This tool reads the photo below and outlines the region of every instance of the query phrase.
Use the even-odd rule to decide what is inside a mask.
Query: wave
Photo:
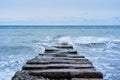
[[[92,61],[95,66],[97,70],[99,70],[103,72],[106,80],[109,80],[112,75],[113,77],[111,70],[113,70],[113,72],[117,72],[118,70],[118,68],[117,68],[120,58],[119,60],[120,54],[120,40],[116,39],[109,38],[103,37],[84,36],[83,37],[79,36],[71,36],[61,35],[58,35],[54,36],[48,36],[44,39],[36,40],[35,39],[31,41],[32,47],[31,45],[27,46],[23,45],[25,46],[18,45],[20,46],[14,45],[10,46],[4,45],[6,46],[0,46],[0,76],[2,80],[8,80],[13,76],[16,71],[21,69],[21,68],[27,60],[35,56],[37,55],[35,54],[43,53],[44,51],[44,47],[53,45],[61,43],[68,43],[72,45],[79,53],[80,54],[85,56],[90,60]],[[117,65],[117,66],[113,66],[113,65]],[[116,73],[115,75],[117,75]],[[114,62],[115,61],[117,62]]]
[[[99,37],[88,36],[82,37],[76,37],[66,36],[62,36],[64,37],[59,37],[58,40],[59,43],[65,42],[69,42],[68,43],[73,45],[77,50],[78,52],[79,50],[79,54],[86,56],[88,59],[92,61],[96,68],[98,70],[102,71],[104,75],[104,79],[107,80],[116,80],[120,79],[118,76],[119,76],[118,73],[119,73],[118,70],[119,72],[118,65],[120,68],[119,64],[120,65],[119,63],[120,59],[119,60],[120,54],[120,40],[118,39],[113,38]],[[116,66],[111,66],[114,65]],[[114,71],[114,76],[113,74]]]
[[[102,71],[104,75],[104,79],[107,80],[111,79],[111,75],[112,77],[116,77],[117,78],[112,78],[112,79],[116,80],[117,79],[119,75],[118,76],[115,76],[118,74],[115,74],[118,73],[118,68],[116,67],[119,66],[119,64],[118,64],[120,59],[119,60],[120,54],[119,55],[120,51],[120,40],[118,39],[102,37],[85,36],[84,37],[78,36],[73,36],[75,37],[71,36],[59,35],[57,36],[50,36],[46,37],[46,39],[42,41],[35,44],[35,49],[37,53],[40,53],[44,51],[44,47],[47,46],[55,45],[57,42],[57,44],[62,43],[68,43],[72,45],[73,45],[73,47],[77,50],[79,54],[86,56],[88,59],[92,61],[98,71]],[[115,72],[117,73],[114,74],[113,76],[113,72]],[[118,65],[117,66],[112,66],[113,65]]]
[[[63,36],[64,37],[59,37],[58,39],[58,43],[67,43],[71,44],[75,46],[83,47],[94,48],[100,48],[111,49],[120,50],[120,40],[108,38],[102,37],[88,37],[90,36],[82,37],[77,37]]]
[[[13,45],[15,46],[0,46],[0,80],[10,80],[12,76],[13,76],[16,71],[21,70],[21,68],[25,63],[26,61],[34,56],[36,56],[36,55],[33,48],[28,46],[17,46]]]

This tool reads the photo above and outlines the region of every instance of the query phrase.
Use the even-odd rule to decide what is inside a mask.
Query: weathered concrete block
[[[74,58],[85,58],[85,56],[76,56],[72,55],[74,56],[69,56],[67,57]]]
[[[30,65],[32,64],[29,64],[25,65],[21,68],[24,70],[38,70],[36,69],[40,70],[43,69],[41,70],[46,69],[71,69],[69,68],[74,69],[85,69],[94,68],[92,64],[44,64],[40,65],[42,64],[38,64]]]
[[[103,75],[99,72],[97,72],[93,69],[51,69],[47,70],[24,70],[27,71],[30,75],[37,76],[41,76],[47,78],[61,79],[68,78],[95,78],[102,79],[103,77]]]
[[[16,72],[16,73],[12,79],[13,80],[47,80],[51,79],[58,80],[83,80],[100,80],[98,79],[102,80],[103,78],[103,74],[101,72],[97,72],[90,61],[83,56],[82,56],[78,54],[77,55],[77,51],[73,50],[73,46],[72,45],[64,44],[59,44],[61,45],[50,47],[52,48],[46,48],[44,54],[40,54],[34,58],[30,60],[29,60],[25,63],[27,64],[22,67],[22,71],[20,71]],[[40,78],[43,77],[42,79]],[[50,54],[47,54],[48,53]]]
[[[70,80],[102,80],[104,79],[99,79],[93,78],[95,79],[91,78],[73,78]]]
[[[68,43],[64,42],[62,43],[58,43],[61,45],[70,45]]]
[[[58,46],[53,46],[53,47],[61,49],[73,49],[73,46],[71,45],[56,45]]]
[[[55,52],[60,51],[60,49],[54,48],[45,48],[45,53],[57,53]]]
[[[58,52],[57,53],[53,53],[45,54],[46,53],[42,54],[44,53],[37,55],[40,56],[47,56],[60,57],[64,57],[77,58],[84,58],[86,57],[81,55],[75,54],[65,54]]]
[[[86,71],[84,72],[79,72],[81,73],[77,72],[72,72],[71,75],[73,78],[101,78],[102,79],[103,78],[103,74],[100,72],[95,71],[91,72],[87,71],[89,72]]]
[[[84,58],[74,58],[62,57],[53,57],[50,59],[55,60],[68,60],[81,61],[88,61],[88,59]]]
[[[59,54],[77,54],[77,51],[75,50],[62,50],[55,53]]]
[[[21,71],[17,71],[13,77],[12,76],[12,80],[37,80],[37,77],[33,76],[30,76],[27,72]]]
[[[82,60],[84,61],[80,61],[68,60],[46,60],[48,61],[44,60],[35,60],[37,61],[33,60],[28,60],[26,64],[63,64],[61,63],[67,64],[71,64],[69,63],[76,64],[93,64],[91,62],[87,60],[86,61]]]

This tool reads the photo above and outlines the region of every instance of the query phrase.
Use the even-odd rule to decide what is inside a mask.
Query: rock
[[[32,60],[28,60],[26,64],[63,64],[61,63],[68,64],[72,63],[75,64],[93,64],[88,60],[80,60],[82,61],[78,60],[79,61],[73,60],[38,60],[30,59]]]
[[[63,50],[65,51],[60,51],[57,53],[62,54],[77,54],[77,51],[71,50],[67,51],[69,50]]]
[[[62,45],[70,45],[68,43],[62,42],[64,43],[59,43]]]
[[[52,46],[51,48],[49,47],[45,48],[45,52],[40,54],[34,58],[31,59],[27,61],[25,65],[22,67],[22,71],[20,71],[16,72],[14,76],[13,75],[12,80],[103,80],[103,74],[100,72],[96,71],[96,70],[91,62],[83,56],[79,55],[77,51],[73,49],[73,46],[65,43],[66,44],[61,44],[57,46]]]
[[[95,79],[85,78],[73,78],[70,80],[102,80],[104,79],[99,79],[93,78]]]
[[[60,49],[54,48],[45,48],[45,53],[57,53],[55,52],[60,51]]]
[[[26,71],[31,75],[35,76],[39,76],[37,77],[42,76],[45,78],[54,79],[65,79],[68,78],[66,79],[70,78],[68,79],[73,78],[97,78],[102,79],[103,77],[102,73],[100,72],[95,71],[95,69],[48,69],[44,70],[24,70]]]
[[[31,76],[26,72],[22,71],[17,71],[13,77],[12,76],[12,80],[37,80],[37,77]]]
[[[73,49],[73,46],[71,45],[56,45],[58,46],[53,46],[53,47],[61,49]]]
[[[29,64],[27,64],[23,66],[22,69],[25,70],[39,70],[52,69],[67,69],[71,68],[76,69],[87,69],[94,68],[92,64],[33,64],[35,65]]]

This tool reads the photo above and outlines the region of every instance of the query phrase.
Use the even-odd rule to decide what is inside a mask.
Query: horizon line
[[[0,26],[120,26],[119,24],[90,24],[92,25],[87,24],[83,25],[73,24],[74,25],[68,24],[58,24],[52,25],[54,24],[50,25],[46,24],[40,25],[42,24],[38,25],[40,24],[3,24],[1,25],[0,23]]]

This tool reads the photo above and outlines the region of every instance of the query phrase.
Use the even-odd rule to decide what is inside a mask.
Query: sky
[[[120,25],[120,0],[0,0],[0,25]]]

